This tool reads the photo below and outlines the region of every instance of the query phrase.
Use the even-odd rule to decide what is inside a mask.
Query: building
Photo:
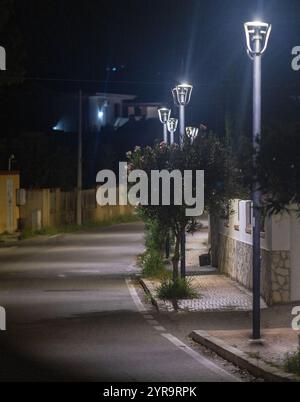
[[[84,129],[91,132],[100,132],[103,127],[110,127],[116,130],[125,125],[131,120],[137,121],[153,119],[158,117],[158,110],[163,104],[156,102],[145,102],[137,100],[137,96],[128,94],[104,93],[97,93],[94,95],[87,95],[83,96],[83,121]],[[61,116],[58,121],[54,124],[53,128],[55,131],[74,132],[78,131],[78,104],[79,96],[64,98],[64,102],[60,104],[61,112]]]
[[[276,215],[266,218],[261,238],[262,260],[261,283],[262,281],[261,292],[262,296],[269,305],[292,302],[300,300],[300,251],[299,247],[300,229],[300,221],[296,213],[291,208],[290,213],[286,213],[281,215]],[[219,271],[229,276],[247,288],[252,290],[252,203],[248,200],[233,200],[231,207],[234,212],[230,216],[228,220],[221,220],[219,228]]]
[[[0,171],[0,233],[6,232],[8,233],[12,233],[17,230],[18,226],[19,214],[19,208],[17,205],[17,197],[18,191],[20,187],[20,176],[18,172]]]

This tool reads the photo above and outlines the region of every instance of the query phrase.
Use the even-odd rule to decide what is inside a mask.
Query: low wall
[[[264,230],[261,234],[261,254],[262,258],[261,269],[261,295],[269,305],[299,300],[300,281],[297,286],[294,282],[300,270],[299,263],[295,264],[293,256],[295,251],[291,244],[291,221],[300,228],[300,222],[292,215],[287,214],[280,216],[273,216],[266,219]],[[232,200],[232,207],[233,212],[227,221],[221,220],[219,226],[218,265],[220,272],[229,276],[247,288],[252,289],[252,221],[249,205],[250,201]],[[298,293],[292,290],[298,288]]]
[[[290,252],[285,250],[279,251],[270,251],[262,249],[261,282],[261,294],[268,304],[283,303],[291,301],[291,275]],[[252,290],[252,246],[224,235],[220,233],[219,242],[219,266],[220,272],[226,274],[247,288]]]
[[[25,229],[36,230],[49,227],[55,227],[76,224],[76,190],[65,192],[58,189],[35,189],[33,190],[26,190],[26,204],[20,207],[20,215]],[[82,191],[82,208],[83,222],[100,222],[117,217],[121,215],[125,215],[133,213],[133,208],[130,206],[99,206],[96,202],[96,189]]]
[[[14,172],[0,171],[0,234],[4,232],[12,233],[17,230],[19,215],[19,209],[17,205],[17,190],[19,189],[20,179],[18,172]]]

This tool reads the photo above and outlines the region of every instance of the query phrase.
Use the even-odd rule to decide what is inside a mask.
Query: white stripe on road
[[[212,372],[218,376],[221,376],[229,382],[241,382],[241,380],[232,374],[218,366],[208,359],[201,355],[174,336],[168,333],[163,333],[162,336],[170,341],[174,345],[181,350]],[[140,299],[130,279],[125,279],[129,291],[134,302],[139,312],[145,313],[147,311]],[[146,318],[148,323],[153,324],[155,329],[160,332],[165,331],[165,328],[161,326],[154,324],[159,324],[152,316],[148,314],[144,314],[143,317]]]
[[[229,381],[237,382],[241,382],[241,380],[236,377],[218,366],[203,356],[202,356],[194,350],[186,345],[181,341],[177,338],[170,334],[166,333],[161,335],[167,339],[178,348],[186,353],[194,359],[204,366],[209,370],[215,373],[216,375],[221,376]]]
[[[155,329],[158,331],[162,332],[166,332],[166,329],[162,326],[154,326],[154,330]]]
[[[129,291],[134,302],[139,312],[145,312],[147,311],[140,299],[133,285],[132,284],[130,279],[126,279],[126,283]]]
[[[159,325],[159,322],[157,320],[151,319],[146,321],[151,325],[156,326],[154,325]]]

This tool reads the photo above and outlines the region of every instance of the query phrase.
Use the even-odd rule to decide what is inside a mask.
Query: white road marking
[[[159,325],[159,322],[155,320],[151,319],[146,321],[151,325]]]
[[[49,236],[49,239],[52,239],[57,238],[62,236],[62,234],[57,234],[55,235]]]
[[[162,336],[167,339],[179,349],[183,351],[201,364],[203,365],[209,370],[213,372],[217,375],[220,375],[226,378],[228,378],[228,381],[241,382],[241,380],[230,373],[221,368],[208,359],[201,355],[178,339],[172,335],[168,333],[166,333],[162,334]]]
[[[148,320],[148,319],[151,320],[155,318],[151,315],[143,315],[144,318]]]
[[[162,332],[166,332],[166,329],[162,326],[156,326],[154,327],[157,331]]]
[[[125,279],[126,283],[131,296],[139,312],[145,312],[147,311],[140,299],[133,285],[132,284],[130,279]]]

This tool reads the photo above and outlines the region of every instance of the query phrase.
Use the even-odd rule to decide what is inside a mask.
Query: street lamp
[[[261,58],[267,47],[272,27],[270,24],[257,21],[244,23],[245,30],[248,56],[253,60],[253,141],[254,155],[253,162],[254,170],[257,166],[256,157],[260,147],[259,142],[261,135]],[[260,323],[260,313],[261,263],[261,247],[260,243],[261,223],[261,198],[262,196],[258,180],[255,178],[252,191],[253,209],[253,267],[253,340],[258,340],[261,338]]]
[[[185,107],[189,104],[191,97],[192,92],[194,87],[188,84],[182,84],[177,86],[172,90],[172,91],[174,102],[179,108],[179,113],[180,117],[179,121],[180,143],[182,146],[185,134]]]
[[[171,114],[171,110],[166,108],[160,108],[158,111],[159,118],[161,123],[163,124],[163,128],[164,142],[167,143],[168,143],[168,131],[167,124],[170,118]]]
[[[195,127],[186,127],[186,133],[191,142],[192,143],[193,143],[195,139],[198,135],[199,131],[199,129]]]
[[[180,145],[183,146],[185,134],[185,108],[189,103],[191,99],[191,95],[193,90],[193,86],[185,83],[176,86],[172,91],[174,102],[179,108],[179,125],[180,141]],[[185,228],[183,228],[181,235],[181,277],[185,279],[186,273],[186,239]]]
[[[12,155],[10,155],[8,162],[8,171],[10,172],[12,169],[12,164],[15,159],[15,157],[12,153]]]
[[[174,118],[170,118],[167,124],[168,131],[170,132],[170,143],[171,145],[174,144],[174,135],[177,129],[178,123],[178,119]]]

